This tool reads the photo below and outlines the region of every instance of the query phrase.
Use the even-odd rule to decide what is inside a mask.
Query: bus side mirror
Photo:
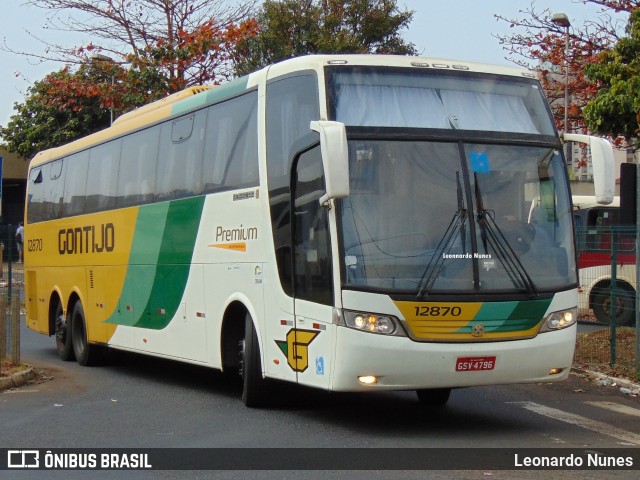
[[[320,144],[325,180],[326,193],[319,200],[320,204],[324,204],[332,199],[338,199],[348,197],[350,192],[349,185],[349,168],[348,149],[345,126],[342,122],[326,121],[311,121],[310,128],[320,134]]]
[[[569,142],[573,141],[587,144],[590,146],[593,171],[595,196],[597,203],[606,205],[612,203],[615,192],[615,181],[613,148],[607,140],[602,138],[578,134],[566,134],[562,135],[565,142]]]

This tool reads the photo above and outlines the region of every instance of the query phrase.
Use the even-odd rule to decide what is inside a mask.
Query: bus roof
[[[311,55],[285,60],[219,86],[199,86],[191,87],[122,115],[115,120],[111,126],[102,130],[64,145],[39,152],[31,161],[30,166],[35,166],[85,149],[154,124],[171,117],[181,115],[239,94],[256,86],[263,77],[273,78],[287,73],[304,70],[316,70],[329,65],[385,66],[447,71],[460,71],[532,78],[537,78],[534,72],[521,68],[426,57],[391,55],[350,55]]]

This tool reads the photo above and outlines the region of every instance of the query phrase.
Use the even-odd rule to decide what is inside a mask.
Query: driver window
[[[327,211],[319,204],[319,199],[325,192],[325,188],[320,147],[316,146],[300,155],[296,165],[294,181],[294,273],[295,297],[327,305],[333,305],[332,276],[330,249],[330,238]]]

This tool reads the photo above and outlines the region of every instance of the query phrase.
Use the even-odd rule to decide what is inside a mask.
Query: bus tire
[[[632,325],[635,319],[635,314],[634,301],[635,293],[628,288],[623,287],[617,292],[617,296],[616,326],[627,326]],[[611,307],[610,294],[608,289],[595,294],[592,308],[597,321],[606,324],[610,324]]]
[[[96,363],[97,352],[96,351],[97,347],[90,344],[88,340],[84,310],[81,302],[77,301],[74,305],[71,316],[71,341],[75,357],[80,365],[85,366],[89,366]]]
[[[72,344],[72,338],[69,320],[64,314],[61,302],[57,300],[54,316],[54,334],[56,342],[56,348],[59,358],[65,361],[71,361],[75,360],[74,350]]]
[[[267,387],[267,380],[263,379],[259,343],[251,315],[248,312],[245,317],[245,334],[244,338],[241,342],[241,363],[240,367],[243,384],[242,397],[243,402],[246,406],[251,408],[262,407],[266,405],[268,396]]]
[[[448,402],[451,392],[451,388],[437,388],[435,389],[422,389],[416,390],[416,392],[419,402],[424,405],[434,407],[444,406]]]

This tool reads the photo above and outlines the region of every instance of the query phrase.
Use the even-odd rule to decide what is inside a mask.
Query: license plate
[[[461,357],[457,359],[456,364],[456,371],[478,371],[493,370],[495,366],[496,358],[495,356],[490,356],[486,357]]]

